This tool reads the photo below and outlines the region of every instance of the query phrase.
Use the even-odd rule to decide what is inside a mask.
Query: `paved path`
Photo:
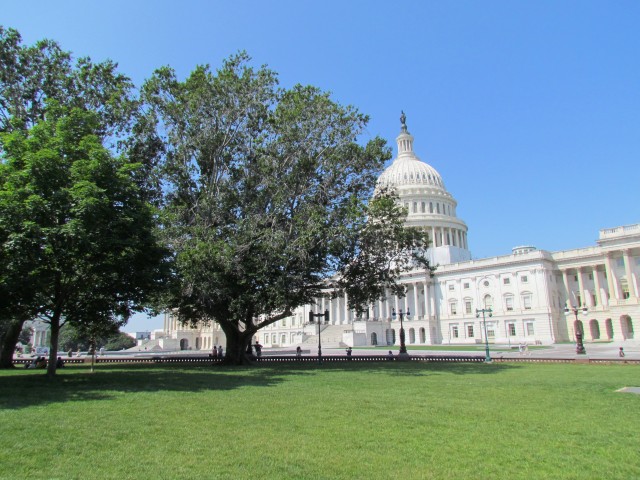
[[[616,343],[585,343],[586,355],[576,355],[574,344],[559,344],[547,346],[540,348],[530,348],[527,356],[534,358],[596,358],[619,359],[619,347],[623,346],[626,358],[640,361],[640,342],[631,342],[627,341],[622,344]],[[407,349],[409,354],[416,355],[445,355],[449,354],[464,355],[485,355],[485,350],[481,346],[475,351],[448,350],[444,344],[440,350],[426,350],[412,349],[408,344]],[[506,358],[523,356],[518,352],[518,347],[510,349],[508,345],[490,345],[490,353],[491,357],[500,356]],[[384,347],[360,349],[354,349],[353,355],[365,355],[369,354],[378,355],[387,353],[388,349]],[[345,349],[323,348],[323,355],[345,355]],[[315,353],[313,348],[310,353]],[[396,348],[393,353],[397,354]]]

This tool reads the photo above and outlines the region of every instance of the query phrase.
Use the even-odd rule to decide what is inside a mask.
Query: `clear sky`
[[[111,0],[107,1],[3,2],[0,24],[18,29],[28,45],[42,38],[54,39],[77,56],[91,56],[96,62],[111,58],[138,85],[158,67],[170,64],[183,78],[199,63],[218,68],[223,58],[245,49],[258,65],[266,64],[279,73],[281,85],[311,84],[332,92],[335,100],[355,106],[372,117],[367,136],[381,135],[393,146],[400,130],[399,113],[404,110],[417,155],[435,168],[458,203],[457,215],[467,223],[469,244],[474,258],[508,254],[515,245],[530,245],[553,251],[594,245],[600,229],[640,222],[640,4],[637,0],[417,1],[282,0],[184,1]],[[160,328],[163,322],[137,316],[125,330]]]

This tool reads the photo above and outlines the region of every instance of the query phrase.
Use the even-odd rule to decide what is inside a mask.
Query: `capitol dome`
[[[403,158],[399,157],[382,173],[378,179],[378,186],[390,186],[419,185],[430,186],[445,189],[444,184],[440,175],[433,167],[423,162],[414,156],[413,158]]]
[[[414,138],[407,130],[406,124],[403,122],[401,134],[397,137],[398,151],[398,156],[393,162],[379,177],[377,183],[378,187],[392,187],[415,186],[433,187],[446,191],[441,175],[430,165],[420,160],[413,151],[413,142]]]
[[[420,160],[413,150],[413,136],[407,131],[406,116],[402,112],[401,119],[401,132],[397,138],[398,154],[392,163],[379,177],[376,184],[376,192],[389,187],[398,197],[398,202],[406,209],[405,225],[425,229],[430,237],[431,246],[428,250],[432,264],[445,264],[469,260],[471,256],[467,245],[467,226],[456,214],[457,203],[453,196],[447,191],[441,176],[432,166]]]

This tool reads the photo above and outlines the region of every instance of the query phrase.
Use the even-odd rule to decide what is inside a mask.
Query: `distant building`
[[[394,187],[408,213],[406,224],[427,228],[433,245],[428,252],[433,265],[439,265],[432,278],[424,269],[406,273],[400,280],[408,288],[405,298],[389,296],[371,305],[364,318],[357,318],[348,307],[346,298],[319,299],[316,304],[299,308],[293,315],[259,331],[255,338],[264,346],[293,346],[303,344],[317,345],[317,325],[307,325],[308,312],[330,311],[330,324],[322,327],[323,345],[345,345],[356,346],[398,344],[400,327],[399,312],[411,313],[404,318],[407,348],[414,345],[463,344],[485,343],[485,334],[490,343],[550,344],[575,340],[576,330],[582,331],[586,342],[611,341],[622,342],[638,342],[634,332],[639,329],[640,310],[638,277],[640,270],[640,224],[601,230],[596,246],[556,252],[539,250],[532,246],[515,246],[511,253],[501,256],[472,260],[468,245],[467,226],[456,214],[457,202],[447,190],[439,173],[414,154],[412,137],[403,122],[401,134],[397,137],[398,156],[379,178],[378,185]],[[225,343],[224,333],[217,324],[195,328],[181,326],[171,314],[165,314],[164,341],[181,349],[210,350],[212,346]],[[493,316],[477,316],[476,310],[491,308]]]

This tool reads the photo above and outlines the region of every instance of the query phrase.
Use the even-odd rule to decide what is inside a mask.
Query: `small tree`
[[[245,53],[229,58],[215,75],[205,66],[199,67],[182,83],[170,68],[159,69],[144,87],[146,99],[160,118],[159,133],[165,134],[166,152],[164,163],[167,185],[165,232],[175,252],[180,283],[167,304],[183,322],[215,321],[220,324],[227,338],[227,360],[236,363],[246,363],[246,347],[257,330],[291,315],[294,309],[326,294],[337,295],[346,290],[351,307],[358,309],[382,294],[384,288],[402,290],[395,280],[399,272],[418,262],[429,265],[420,254],[428,241],[421,232],[403,228],[404,210],[398,206],[393,192],[381,192],[372,200],[376,179],[390,153],[383,140],[377,137],[362,145],[357,142],[369,119],[352,107],[343,107],[317,88],[298,85],[290,89],[278,88],[276,74],[265,67],[253,70]]]

